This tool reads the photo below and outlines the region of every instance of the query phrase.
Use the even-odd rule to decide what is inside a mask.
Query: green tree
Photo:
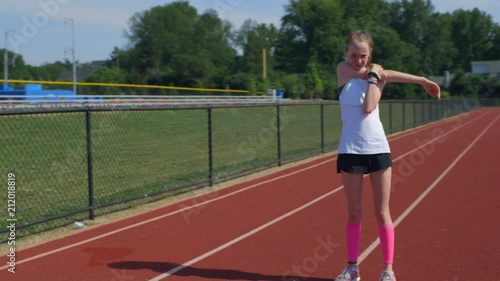
[[[388,26],[391,18],[389,3],[383,0],[340,0],[343,11],[343,21],[344,23],[341,30],[344,35],[354,30],[366,30],[375,37],[378,36],[380,29]]]
[[[191,36],[197,15],[197,11],[186,2],[176,2],[165,6],[157,6],[149,10],[134,14],[130,20],[130,26],[127,36],[132,47],[128,50],[129,56],[135,59],[129,61],[130,64],[126,66],[129,70],[133,69],[135,75],[132,82],[138,82],[159,81],[164,84],[177,83],[184,77],[177,77],[182,71],[183,65],[179,65],[179,69],[174,69],[173,65],[173,61],[182,60],[178,56],[186,53],[185,50],[192,50]],[[189,73],[184,73],[184,75],[189,75]]]
[[[123,50],[117,47],[115,47],[110,55],[111,65],[119,69],[120,68],[120,64],[125,65],[129,62],[128,61],[127,53]]]
[[[391,10],[390,25],[400,36],[403,41],[410,43],[420,48],[425,45],[424,39],[426,35],[426,23],[432,17],[433,7],[430,0],[402,0],[400,1],[395,1],[391,3]]]
[[[456,50],[451,39],[451,18],[446,14],[433,13],[434,8],[429,0],[404,0],[400,1],[395,1],[390,3],[389,25],[399,36],[402,41],[415,47],[419,53],[418,73],[429,75],[431,74],[442,75],[445,70],[451,70],[452,61],[456,54]]]
[[[241,59],[239,59],[238,70],[256,75],[262,75],[264,66],[263,51],[266,50],[266,63],[267,71],[271,76],[275,65],[274,50],[278,34],[278,29],[272,24],[268,25],[264,24],[259,24],[255,21],[249,19],[245,21],[239,31],[235,32],[235,38],[234,42],[236,47],[242,51]]]
[[[306,77],[306,91],[307,95],[311,98],[323,98],[324,87],[323,86],[323,82],[319,74],[317,61],[313,56],[307,66]]]
[[[425,23],[425,31],[422,42],[420,46],[420,49],[422,53],[421,66],[421,71],[426,74],[443,75],[446,70],[453,70],[453,58],[457,56],[458,51],[452,40],[451,21],[453,20],[449,14],[443,14],[435,13],[430,17],[429,17]]]
[[[463,73],[459,73],[451,82],[450,87],[451,96],[455,98],[478,98],[485,99],[496,98],[500,98],[500,83],[498,79],[487,75],[467,75]]]
[[[336,66],[344,58],[345,36],[353,30],[360,29],[366,30],[372,34],[374,41],[373,62],[380,63],[385,69],[393,69],[424,76],[441,75],[446,70],[456,73],[469,72],[471,60],[500,60],[500,28],[488,14],[477,9],[456,11],[442,14],[435,12],[430,0],[290,0],[286,6],[279,29],[272,25],[262,24],[249,19],[236,31],[229,21],[223,21],[213,9],[200,13],[185,0],[181,0],[165,5],[160,5],[133,15],[130,20],[130,27],[126,35],[129,41],[128,47],[124,49],[115,47],[110,54],[110,64],[92,75],[88,80],[103,82],[119,82],[143,84],[238,89],[247,89],[252,93],[281,87],[289,97],[316,97],[337,98],[337,88],[335,76]],[[71,72],[72,62],[68,60],[36,66],[25,65],[22,55],[15,57],[15,66],[9,64],[9,79],[57,80],[63,72]],[[382,99],[427,98],[420,86],[390,83],[384,90]],[[455,82],[450,96],[471,96],[470,83],[474,82],[495,89],[499,85],[490,79],[463,77]],[[267,67],[267,78],[263,79],[262,50],[266,49]],[[78,72],[90,68],[90,63],[78,63]],[[15,53],[9,52],[10,61],[14,58]],[[0,50],[0,62],[4,51]],[[150,90],[141,94],[152,94]]]
[[[196,73],[196,77],[201,80],[203,85],[209,87],[221,87],[225,88],[225,77],[230,74],[230,69],[236,55],[236,52],[231,45],[232,26],[229,22],[221,20],[214,10],[209,10],[198,17],[195,23],[195,31],[192,38],[197,63],[193,67],[193,72]]]
[[[7,51],[8,53],[8,75],[9,80],[15,80],[30,79],[32,78],[30,69],[25,63],[23,56],[11,51]],[[0,49],[0,55],[1,69],[0,71],[1,75],[1,79],[3,79],[4,71],[4,61],[5,49]]]
[[[112,68],[104,66],[100,67],[87,78],[86,82],[108,83],[117,83],[115,84],[124,83],[125,81],[125,73],[120,70],[117,68]]]
[[[337,81],[335,78],[335,74],[330,71],[326,70],[319,70],[319,74],[322,81],[324,90],[323,91],[323,99],[338,99],[338,92]]]
[[[302,75],[296,74],[287,74],[283,77],[282,81],[284,90],[287,96],[291,98],[296,99],[300,98],[305,92],[305,87],[303,82]]]
[[[489,58],[489,53],[493,46],[493,42],[491,39],[491,35],[495,33],[495,24],[494,24],[491,16],[475,8],[472,11],[458,10],[453,13],[451,28],[452,39],[458,52],[454,60],[454,64],[465,71],[470,71],[470,62],[474,60],[483,60]]]
[[[309,60],[314,54],[319,62],[333,71],[337,64],[343,56],[342,51],[345,35],[342,31],[343,21],[342,22],[343,11],[338,1],[324,0],[291,0],[289,4],[285,8],[285,14],[282,18],[282,24],[276,48],[276,57],[279,69],[289,72],[304,73]]]
[[[87,78],[86,82],[104,83],[119,84],[124,83],[126,78],[126,74],[118,68],[112,68],[104,66],[100,67]],[[117,87],[92,87],[91,93],[95,94],[112,95],[120,94],[122,91]]]
[[[257,94],[257,87],[255,79],[253,77],[249,77],[247,82],[247,86],[248,94],[251,96],[256,96]]]
[[[491,34],[492,47],[487,54],[485,58],[487,60],[499,60],[500,58],[500,26],[496,23]]]
[[[130,31],[128,35],[132,48],[128,51],[135,60],[129,60],[128,68],[134,68],[136,72],[143,73],[137,79],[165,84],[173,83],[179,86],[225,87],[224,83],[233,63],[236,51],[230,46],[231,24],[220,19],[215,11],[209,10],[199,16],[195,8],[185,1],[179,1],[168,5],[155,7],[142,13],[135,14],[131,19]]]

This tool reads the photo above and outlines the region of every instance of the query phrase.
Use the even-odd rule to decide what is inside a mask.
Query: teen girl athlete
[[[348,216],[346,229],[348,252],[348,265],[335,280],[340,281],[361,280],[357,263],[360,245],[362,202],[362,187],[364,174],[369,174],[373,191],[375,212],[379,227],[379,236],[385,265],[379,281],[396,281],[392,266],[394,251],[394,228],[389,210],[389,202],[391,183],[391,169],[392,163],[389,145],[379,115],[378,105],[385,82],[415,83],[422,85],[429,94],[440,99],[440,89],[437,84],[425,78],[391,70],[385,70],[379,65],[370,63],[373,44],[372,37],[365,31],[354,31],[346,39],[345,55],[348,59],[338,65],[337,74],[340,96],[340,104],[343,127],[338,150],[337,172],[341,174],[348,206]]]

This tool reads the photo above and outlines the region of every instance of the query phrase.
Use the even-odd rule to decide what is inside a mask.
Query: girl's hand
[[[439,99],[440,101],[441,97],[440,88],[435,82],[428,80],[430,79],[425,79],[424,83],[422,85],[428,94]]]
[[[382,73],[383,69],[383,67],[381,65],[377,64],[371,64],[369,68],[369,70],[373,70],[379,73],[380,74]]]

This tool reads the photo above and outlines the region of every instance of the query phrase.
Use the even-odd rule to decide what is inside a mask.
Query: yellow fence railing
[[[236,93],[247,94],[250,92],[248,90],[226,89],[202,88],[181,87],[173,86],[152,85],[134,84],[124,84],[106,83],[84,82],[76,82],[76,86],[91,87],[104,87],[127,88],[156,89],[163,90],[184,91],[205,92],[209,92],[216,93],[214,92],[225,93]],[[73,85],[73,82],[69,81],[47,81],[25,80],[10,80],[10,78],[7,82],[17,84],[31,84],[54,85]],[[0,79],[0,82],[2,83],[6,80]]]

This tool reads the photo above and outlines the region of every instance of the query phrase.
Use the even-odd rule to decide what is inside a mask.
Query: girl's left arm
[[[440,87],[434,82],[424,77],[414,75],[402,72],[391,70],[383,70],[380,74],[382,81],[398,83],[409,83],[420,84],[425,89],[427,93],[436,98],[441,99]]]

